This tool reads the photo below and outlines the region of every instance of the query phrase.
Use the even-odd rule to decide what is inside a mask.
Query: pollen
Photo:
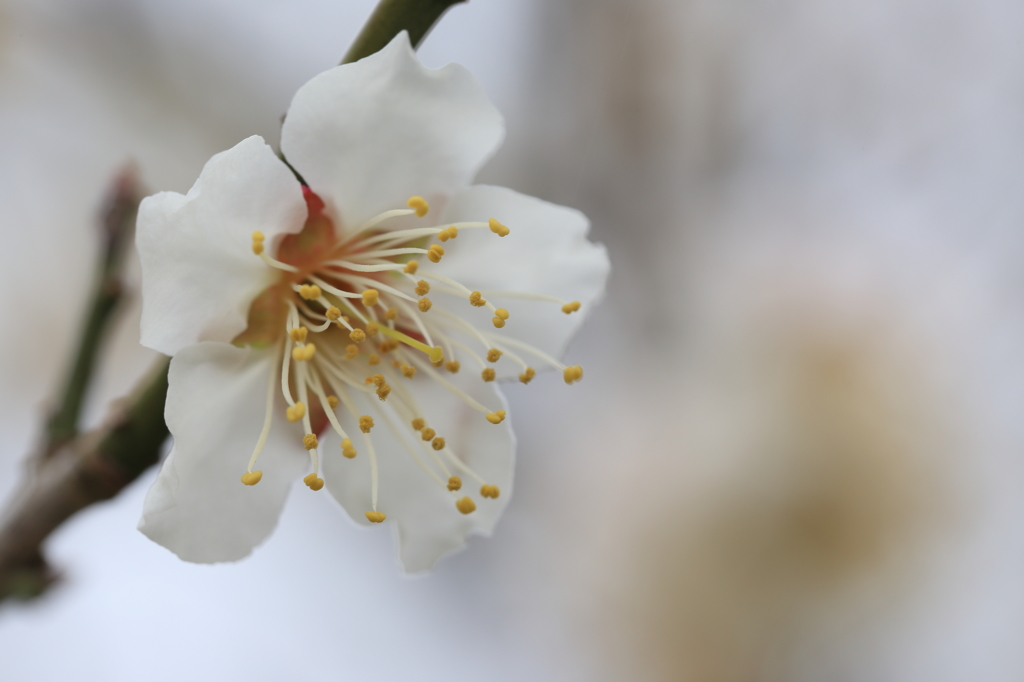
[[[308,329],[305,327],[297,327],[289,330],[289,336],[293,342],[305,342],[308,334]]]
[[[315,434],[310,433],[303,437],[303,444],[306,450],[310,450],[318,448],[318,440]]]
[[[492,363],[494,363],[498,361],[502,355],[502,351],[495,348],[490,348],[487,353],[487,360]]]
[[[373,417],[366,415],[359,417],[359,427],[363,433],[370,433],[370,432],[374,425]]]
[[[418,301],[418,307],[420,311],[425,313],[431,309],[432,303],[429,298],[424,297]]]
[[[434,244],[429,247],[427,255],[428,259],[429,260],[434,263],[439,263],[442,257],[445,253],[444,248],[437,244]]]
[[[366,336],[365,332],[361,329],[354,329],[349,335],[350,340],[355,343],[359,343],[365,340]]]
[[[524,384],[529,384],[531,380],[535,377],[536,371],[531,367],[527,367],[524,372],[519,375],[519,380]]]
[[[386,515],[382,512],[374,511],[368,511],[364,514],[368,520],[373,523],[382,523],[386,519]]]
[[[429,293],[430,289],[429,283],[424,280],[419,280],[415,288],[415,293],[419,296],[424,296]]]
[[[426,423],[423,418],[414,418],[411,423],[413,429],[417,431],[421,430],[425,427]]]
[[[451,476],[448,481],[447,485],[448,491],[457,491],[461,489],[462,485],[461,479],[457,476]]]
[[[265,237],[261,231],[254,231],[252,234],[252,250],[254,254],[259,255],[263,253],[264,249],[264,241]]]
[[[566,384],[571,384],[582,379],[583,375],[583,370],[581,366],[578,365],[566,367],[563,372],[563,376]]]
[[[472,499],[468,497],[463,497],[456,502],[456,508],[462,513],[467,515],[476,510],[476,506]]]
[[[443,437],[437,437],[433,439],[431,444],[433,449],[437,452],[445,448],[446,442]]]
[[[378,303],[379,293],[376,289],[367,289],[362,292],[362,301],[365,306],[370,307],[374,306]]]
[[[498,487],[493,485],[486,485],[481,486],[480,493],[482,497],[496,499],[500,496],[500,491]]]
[[[482,294],[478,291],[473,291],[469,296],[469,301],[473,306],[480,307],[485,306],[487,302],[486,300],[482,298]]]
[[[431,441],[436,437],[436,433],[433,429],[429,427],[425,427],[421,432],[421,437],[423,441]]]
[[[417,217],[424,217],[428,212],[430,207],[428,202],[422,196],[411,196],[407,202],[407,206],[415,210]]]
[[[444,242],[450,239],[456,238],[458,234],[458,228],[455,226],[450,226],[450,227],[440,231],[437,236],[440,241]]]
[[[400,370],[405,377],[410,379],[414,377],[416,373],[416,368],[407,364],[401,364]]]
[[[242,483],[248,486],[253,486],[260,482],[262,477],[263,473],[262,471],[256,471],[254,472],[248,472],[242,475],[241,480]]]
[[[351,344],[346,347],[346,353],[344,357],[347,361],[354,358],[359,354],[359,349],[355,344]]]
[[[445,369],[453,374],[458,373],[460,366],[460,362],[453,360],[445,363]]]
[[[332,321],[336,321],[341,318],[342,315],[340,309],[334,306],[331,306],[326,310],[325,315],[328,319]]]
[[[306,300],[316,300],[322,296],[322,292],[319,286],[314,284],[315,285],[301,285],[299,289],[299,293],[302,298]]]
[[[337,396],[331,395],[327,397],[327,402],[331,409],[335,409],[339,404],[339,400]]]
[[[384,316],[386,320],[394,320],[398,318],[398,312],[396,308],[392,307],[387,309]]]
[[[417,272],[419,264],[417,260],[411,260],[406,263],[403,271],[408,274],[414,274]]]
[[[579,310],[582,304],[578,301],[574,301],[569,303],[564,304],[561,309],[564,314],[570,314]]]
[[[494,381],[496,377],[496,373],[494,369],[489,367],[482,370],[481,375],[483,381],[488,382]]]
[[[510,229],[492,217],[488,222],[489,229],[500,237],[506,236],[510,233]]]
[[[357,452],[354,447],[352,441],[348,438],[344,438],[341,444],[342,453],[344,457],[351,459],[357,456]]]
[[[493,424],[499,424],[504,421],[506,414],[506,410],[499,410],[488,414],[487,413],[486,417],[489,422]]]
[[[286,409],[286,417],[289,422],[296,422],[302,419],[306,413],[306,405],[302,402],[296,402],[294,405],[290,406]]]

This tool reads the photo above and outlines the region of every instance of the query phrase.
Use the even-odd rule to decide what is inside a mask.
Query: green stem
[[[384,47],[402,30],[408,31],[411,43],[414,48],[418,46],[430,30],[448,8],[467,0],[381,0],[343,59],[342,64],[350,63],[375,53]]]

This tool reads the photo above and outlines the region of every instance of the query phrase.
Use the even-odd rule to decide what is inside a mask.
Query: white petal
[[[257,230],[264,233],[268,250],[272,253],[276,236],[301,231],[307,214],[300,183],[260,137],[255,135],[210,159],[187,196],[167,191],[145,198],[140,206],[137,227],[137,242],[142,268],[143,309],[141,328],[143,345],[170,355],[187,345],[202,341],[230,341],[246,327],[249,304],[279,274],[251,252],[251,234]]]
[[[399,441],[400,436],[426,461],[432,463],[428,448],[407,420],[400,420],[389,410],[396,429],[392,430],[381,414],[381,403],[372,394],[369,399],[359,397],[359,409],[374,417],[375,425],[371,433],[377,454],[380,476],[378,509],[397,525],[400,560],[406,572],[427,571],[442,556],[463,546],[469,533],[489,535],[511,496],[515,444],[509,418],[499,425],[490,424],[483,414],[467,407],[464,403],[421,372],[413,380],[404,382],[413,393],[429,426],[446,439],[448,447],[490,485],[497,485],[501,492],[498,499],[486,499],[479,496],[480,483],[448,462],[449,470],[463,480],[463,488],[456,493],[450,492],[422,471]],[[321,452],[326,486],[356,522],[369,526],[364,513],[372,508],[369,459],[361,433],[353,420],[346,415],[341,421],[358,451],[357,457],[349,460],[341,456],[336,436],[325,436],[329,441]],[[505,409],[505,402],[497,388],[465,373],[448,376],[464,390],[492,410]],[[457,510],[454,502],[465,495],[471,497],[478,507],[475,512],[465,515]]]
[[[495,218],[511,230],[507,236],[499,237],[488,229],[465,229],[444,245],[446,254],[439,265],[433,266],[423,260],[421,265],[460,282],[472,290],[487,292],[514,291],[553,296],[566,301],[580,301],[582,306],[579,312],[566,316],[558,303],[519,300],[486,295],[489,301],[508,310],[511,318],[500,332],[491,325],[492,314],[485,308],[472,308],[464,298],[444,297],[445,305],[481,330],[525,341],[558,358],[588,312],[602,298],[610,266],[605,247],[588,241],[589,222],[585,215],[574,209],[554,204],[501,187],[478,185],[460,192],[449,200],[436,224],[479,221]],[[502,360],[496,367],[501,377],[521,371]]]
[[[263,478],[256,486],[245,486],[240,480],[263,426],[269,374],[278,372],[274,351],[244,349],[221,343],[207,342],[182,349],[171,361],[165,416],[175,444],[146,498],[139,530],[186,561],[206,563],[237,560],[246,556],[273,531],[292,484],[309,463],[301,442],[302,434],[283,418],[283,400],[276,406],[270,436],[255,468],[263,471]]]
[[[310,187],[324,199],[330,213],[348,229],[386,210],[404,207],[408,197],[419,194],[434,202],[469,184],[479,168],[499,146],[504,134],[503,121],[472,75],[460,65],[451,64],[434,71],[420,65],[403,31],[381,51],[358,62],[336,67],[313,78],[296,92],[282,129],[282,150]]]

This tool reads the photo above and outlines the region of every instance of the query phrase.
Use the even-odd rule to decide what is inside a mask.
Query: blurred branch
[[[56,578],[43,557],[42,545],[50,534],[75,513],[96,502],[112,498],[159,459],[160,450],[169,433],[163,417],[169,360],[162,358],[152,372],[120,406],[115,406],[106,424],[95,431],[78,436],[78,420],[104,333],[122,293],[120,271],[123,252],[130,239],[140,193],[134,173],[127,171],[119,175],[104,215],[104,246],[98,266],[98,283],[59,405],[47,419],[44,444],[30,467],[26,481],[0,520],[0,601],[9,597],[28,598],[40,595]],[[415,48],[448,7],[466,0],[381,0],[342,62],[352,62],[377,52],[402,30],[407,30]]]

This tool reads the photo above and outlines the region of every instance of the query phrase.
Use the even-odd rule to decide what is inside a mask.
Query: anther
[[[433,429],[429,427],[425,427],[421,432],[421,437],[423,441],[431,441],[436,437],[436,433]]]
[[[505,321],[509,318],[509,314],[507,310],[503,308],[500,308],[495,311],[495,317],[492,318],[493,325],[497,328],[503,328],[505,325]]]
[[[414,377],[416,373],[416,368],[407,364],[401,364],[400,370],[405,377],[410,379]]]
[[[383,375],[378,373],[366,378],[365,383],[368,384],[374,384],[377,388],[381,387],[385,383],[385,379]]]
[[[374,366],[378,365],[381,361],[379,355],[370,353],[367,361],[370,366]]]
[[[378,323],[373,321],[366,322],[366,334],[369,336],[373,336],[379,333],[379,327]]]
[[[339,403],[338,397],[333,395],[327,396],[327,402],[331,409],[335,409]]]
[[[418,302],[418,307],[420,311],[425,313],[431,309],[432,303],[429,298],[423,297]]]
[[[473,306],[480,307],[485,306],[487,302],[486,300],[482,298],[482,294],[478,291],[473,291],[469,296],[469,301]]]
[[[363,433],[370,433],[370,432],[374,425],[373,417],[366,415],[359,417],[359,427]]]
[[[583,376],[583,370],[581,366],[578,365],[566,367],[563,372],[563,376],[566,384],[571,384],[576,381],[579,381]]]
[[[416,274],[418,267],[418,261],[411,260],[406,263],[403,271],[408,274]]]
[[[450,227],[440,231],[437,236],[440,241],[445,242],[449,239],[453,239],[457,237],[458,232],[458,228],[455,226],[450,226]]]
[[[415,288],[415,293],[419,296],[425,296],[430,291],[430,287],[429,283],[424,280],[419,280]]]
[[[497,499],[500,494],[500,489],[496,486],[486,484],[481,487],[480,492],[481,496],[488,498]]]
[[[476,510],[476,506],[472,499],[468,497],[463,497],[456,502],[456,506],[459,511],[464,514],[469,514]]]
[[[242,483],[248,486],[253,486],[260,482],[262,475],[263,471],[257,471],[253,472],[248,472],[242,475],[241,480]]]
[[[504,420],[506,415],[506,411],[502,410],[498,410],[498,411],[487,414],[486,417],[489,422],[493,424],[500,424]]]
[[[359,349],[355,344],[351,344],[346,347],[346,353],[344,357],[347,360],[353,359],[355,357],[359,354]]]
[[[296,422],[302,419],[306,413],[306,405],[302,402],[296,402],[294,405],[290,406],[286,409],[286,417],[289,422]]]
[[[494,363],[498,361],[502,355],[502,351],[495,348],[490,348],[487,353],[487,360],[492,363]]]
[[[311,490],[318,491],[324,487],[324,481],[322,478],[318,477],[316,473],[310,473],[302,480]]]
[[[488,225],[491,231],[501,237],[507,236],[510,232],[509,228],[493,218],[488,220]]]
[[[448,481],[447,485],[448,491],[457,491],[461,489],[462,483],[461,479],[457,476],[451,476]]]
[[[407,206],[415,210],[417,217],[423,217],[429,212],[429,204],[422,196],[411,196],[407,202]]]
[[[350,340],[355,343],[359,343],[365,340],[366,336],[365,332],[361,329],[354,329],[349,335]]]
[[[483,381],[488,382],[494,381],[496,377],[496,373],[494,369],[489,367],[482,370],[481,375]]]
[[[398,312],[396,308],[392,307],[387,309],[384,316],[388,320],[394,320],[398,318]]]
[[[387,398],[391,391],[391,387],[385,383],[377,389],[376,394],[381,401],[386,401]]]
[[[445,253],[444,248],[437,244],[429,246],[427,256],[430,261],[434,263],[439,263],[442,257]]]
[[[569,303],[564,304],[561,309],[564,314],[570,314],[579,310],[582,304],[578,301],[574,301]]]
[[[444,368],[449,372],[454,374],[459,372],[460,366],[460,362],[452,360],[446,363]]]
[[[302,441],[305,449],[310,450],[318,448],[318,440],[315,434],[310,433],[305,436]]]
[[[520,381],[524,384],[529,384],[534,377],[536,373],[532,367],[527,367],[524,372],[519,375]]]
[[[503,328],[506,324],[505,320],[496,316],[492,318],[492,323],[495,328]]]
[[[348,438],[344,438],[341,444],[342,454],[347,458],[351,459],[356,457],[357,453],[354,447],[352,441]]]
[[[437,451],[443,450],[446,444],[444,437],[437,437],[433,439],[431,444],[433,449]]]
[[[336,321],[341,318],[342,315],[340,309],[334,306],[330,306],[325,313],[325,315],[328,319],[332,321]]]
[[[314,344],[310,343],[301,347],[297,346],[292,349],[292,356],[295,361],[308,361],[312,359],[316,352],[316,348]]]
[[[367,289],[362,292],[362,301],[364,306],[371,307],[377,304],[379,297],[379,292],[374,289]]]
[[[259,255],[263,253],[264,249],[264,240],[265,238],[262,232],[258,231],[254,231],[252,234],[252,250],[255,255]]]
[[[384,513],[376,511],[368,511],[364,514],[368,520],[373,523],[382,523],[386,519],[386,515]]]
[[[308,334],[308,329],[305,327],[297,327],[289,330],[289,336],[293,342],[305,342]]]
[[[322,291],[318,285],[304,285],[306,284],[300,286],[299,293],[302,298],[306,300],[316,300],[322,296]]]
[[[417,431],[421,430],[425,427],[426,423],[423,418],[414,418],[411,423],[413,429]]]

